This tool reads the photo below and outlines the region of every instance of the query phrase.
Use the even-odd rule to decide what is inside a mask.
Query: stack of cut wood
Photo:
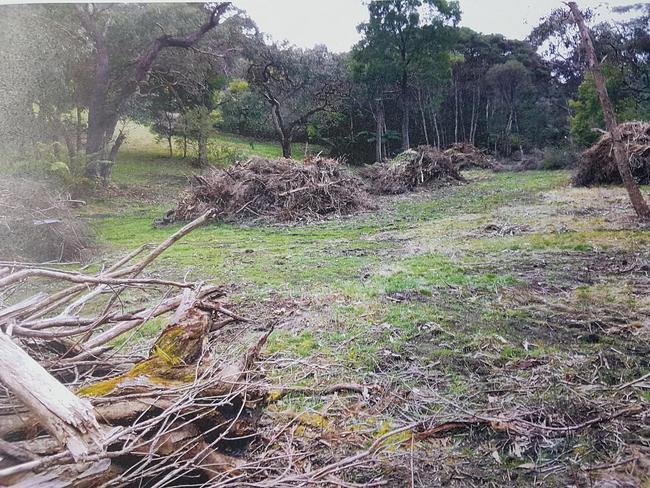
[[[571,182],[576,186],[585,186],[615,184],[623,183],[614,156],[612,140],[610,133],[604,133],[594,145],[582,153],[579,159],[577,170]],[[650,184],[650,123],[642,121],[624,122],[619,125],[627,158],[629,161],[632,173],[639,184]]]
[[[368,197],[361,188],[361,182],[349,172],[337,160],[317,158],[304,163],[288,159],[269,160],[261,158],[253,158],[247,162],[224,169],[211,168],[205,173],[192,179],[191,189],[183,196],[176,207],[166,215],[162,222],[191,220],[209,209],[214,209],[219,217],[226,220],[262,219],[276,221],[294,221],[314,219],[329,215],[345,215],[369,207]]]
[[[222,288],[198,283],[177,282],[141,276],[146,267],[172,244],[212,216],[208,212],[156,247],[144,246],[96,275],[16,265],[0,271],[0,380],[7,393],[0,398],[0,486],[198,486],[236,479],[240,461],[229,454],[244,447],[253,437],[266,392],[255,369],[256,359],[268,335],[268,331],[249,341],[234,341],[229,324],[248,320],[225,307]],[[156,317],[169,316],[166,325],[142,358],[120,352],[141,326]],[[141,307],[143,291],[149,298],[155,293],[163,293],[156,306]],[[137,264],[131,264],[146,251]]]
[[[392,160],[386,163],[377,163],[363,169],[361,173],[367,179],[369,192],[375,194],[396,194],[408,192],[423,187],[436,187],[466,181],[454,166],[450,157],[442,152],[430,146],[421,146],[414,150],[404,151]]]
[[[455,143],[442,152],[449,157],[454,165],[458,170],[462,170],[474,168],[488,169],[492,170],[496,168],[496,163],[483,151],[479,149],[472,144],[468,143]]]

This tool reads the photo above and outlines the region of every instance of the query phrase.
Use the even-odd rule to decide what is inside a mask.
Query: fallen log
[[[95,276],[30,267],[4,273],[0,282],[0,296],[8,296],[33,278],[47,278],[76,284],[51,294],[39,293],[14,305],[0,306],[0,381],[13,395],[0,399],[0,486],[129,486],[139,482],[171,486],[178,480],[191,479],[202,485],[217,477],[238,476],[239,460],[225,449],[234,444],[242,448],[256,435],[259,416],[267,394],[266,385],[258,381],[255,365],[268,332],[242,350],[230,336],[229,324],[253,322],[219,301],[224,295],[221,287],[194,283],[182,283],[139,276],[153,260],[184,235],[210,219],[210,211],[154,248],[146,244]],[[129,336],[138,326],[173,312],[145,358],[111,354],[98,361],[97,357],[116,346],[115,339]],[[140,303],[131,295],[141,293],[144,286],[154,288],[164,286],[182,290],[182,295],[163,294],[158,304],[129,310],[116,298],[128,288],[130,303]],[[138,264],[130,263],[146,249],[150,250]],[[100,315],[81,314],[83,309],[101,310]]]
[[[52,376],[39,364],[26,353],[5,334],[0,331],[0,382],[12,392],[32,413],[39,423],[43,426],[69,450],[75,460],[94,451],[101,451],[104,446],[104,434],[97,421],[90,403],[76,396]]]

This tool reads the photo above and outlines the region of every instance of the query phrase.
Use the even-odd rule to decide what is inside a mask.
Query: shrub
[[[546,170],[556,170],[574,167],[578,156],[576,149],[570,146],[565,147],[548,147],[544,148],[542,168]]]
[[[231,146],[220,144],[209,143],[208,148],[208,161],[211,165],[221,167],[230,166],[239,162],[245,161],[250,158],[245,152],[238,148]]]

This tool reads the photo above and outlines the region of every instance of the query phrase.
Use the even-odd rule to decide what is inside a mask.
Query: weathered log
[[[12,392],[33,414],[44,427],[68,449],[76,460],[94,451],[104,450],[104,434],[97,421],[90,403],[76,396],[58,381],[17,345],[5,334],[0,331],[0,382]]]

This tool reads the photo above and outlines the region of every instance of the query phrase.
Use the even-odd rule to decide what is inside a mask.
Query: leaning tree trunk
[[[118,135],[114,142],[109,155],[109,160],[115,162],[120,148],[126,139],[126,133],[121,129]]]
[[[598,61],[590,34],[582,15],[575,2],[569,2],[568,4],[581,35],[583,46],[587,54],[588,68],[592,73],[604,115],[607,130],[611,134],[614,156],[621,178],[625,186],[634,209],[638,217],[645,221],[650,221],[650,210],[632,174],[628,158],[622,142],[621,132],[616,119],[614,108],[607,92],[605,79]]]

